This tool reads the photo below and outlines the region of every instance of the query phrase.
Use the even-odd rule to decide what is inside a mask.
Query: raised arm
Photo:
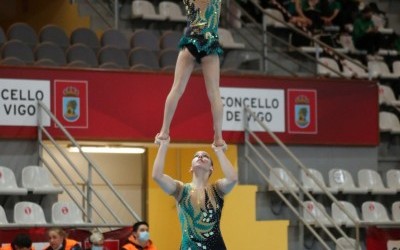
[[[174,179],[173,179],[169,176],[165,174],[164,175],[165,160],[169,142],[168,140],[160,140],[160,144],[159,148],[153,167],[152,173],[152,177],[158,184],[162,189],[162,190],[168,194],[171,194],[175,192],[176,188],[176,183]]]
[[[223,147],[216,147],[213,145],[212,147],[217,157],[221,167],[224,177],[218,181],[218,184],[220,189],[224,194],[228,194],[233,188],[238,181],[238,176],[237,171],[236,171],[231,163],[226,156],[223,150]]]

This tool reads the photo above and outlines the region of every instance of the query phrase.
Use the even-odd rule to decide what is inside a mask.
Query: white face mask
[[[139,240],[145,242],[143,241],[148,241],[149,239],[149,232],[147,231],[142,231],[144,232],[139,232],[139,238],[138,238]]]
[[[93,245],[91,249],[94,250],[103,250],[103,246],[97,246]]]

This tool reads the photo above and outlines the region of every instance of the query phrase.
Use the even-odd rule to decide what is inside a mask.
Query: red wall
[[[165,99],[171,87],[173,75],[166,73],[145,73],[121,71],[84,70],[27,68],[0,67],[0,78],[31,79],[45,79],[50,80],[54,91],[54,80],[75,80],[88,82],[88,128],[74,128],[68,129],[76,139],[93,140],[107,140],[138,141],[151,142],[161,126]],[[285,96],[288,89],[295,89],[316,90],[317,96],[317,118],[318,130],[316,134],[291,134],[287,132],[277,134],[283,141],[289,144],[361,145],[377,145],[379,140],[378,113],[378,88],[375,82],[303,78],[283,78],[252,76],[231,76],[221,76],[221,86],[228,87],[285,89]],[[180,102],[171,126],[171,137],[174,142],[203,142],[210,143],[213,137],[212,118],[203,80],[202,75],[193,75]],[[0,138],[36,138],[36,129],[32,127],[8,127],[2,126],[0,130]],[[224,131],[224,139],[230,143],[240,143],[243,139],[243,132]],[[57,128],[52,124],[51,133],[58,135],[59,140],[63,138]],[[54,112],[54,94],[51,107]],[[286,124],[288,120],[288,113],[286,109]],[[268,138],[264,135],[264,141],[269,142]]]

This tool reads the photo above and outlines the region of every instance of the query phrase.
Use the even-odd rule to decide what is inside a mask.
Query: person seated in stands
[[[344,27],[348,24],[353,24],[356,18],[359,13],[359,1],[355,0],[340,0],[341,6],[340,16],[340,20]]]
[[[92,233],[89,238],[90,248],[86,249],[87,250],[103,250],[104,248],[104,237],[102,233],[97,231],[96,231]]]
[[[11,244],[6,244],[2,246],[1,245],[1,250],[34,250],[32,247],[32,241],[29,235],[23,234],[18,234],[14,239]]]
[[[341,8],[342,8],[341,4],[339,0],[326,0],[322,1],[322,5],[323,3],[321,18],[326,26],[336,25],[337,26],[341,27],[345,24],[342,23],[342,17]]]
[[[352,36],[355,47],[360,50],[366,50],[369,55],[375,56],[379,49],[382,38],[382,35],[379,33],[372,20],[372,11],[368,5],[361,11],[361,14],[355,21],[353,25],[353,31]]]
[[[380,10],[375,2],[370,2],[369,5],[368,5],[372,12],[372,20],[374,24],[378,29],[381,28],[386,28],[388,25],[388,18],[386,17],[386,13]]]
[[[140,222],[136,222],[133,226],[133,230],[131,235],[128,239],[128,242],[124,245],[122,246],[121,250],[156,250],[156,248],[152,241],[149,238],[149,226],[147,222],[143,221],[138,221]]]
[[[51,228],[47,230],[47,234],[49,242],[49,246],[44,249],[45,250],[82,250],[81,246],[80,245],[77,241],[67,238],[67,233],[61,228]]]
[[[295,4],[297,16],[294,17],[289,21],[298,25],[299,25],[307,27],[309,30],[313,32],[321,29],[323,22],[321,18],[321,5],[320,0],[295,0]]]

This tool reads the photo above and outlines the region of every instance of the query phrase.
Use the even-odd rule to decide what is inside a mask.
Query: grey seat
[[[67,64],[64,51],[59,47],[53,43],[51,42],[45,42],[38,45],[35,50],[35,55],[36,61],[40,61],[44,59],[49,59],[54,62],[55,65],[60,66],[64,66]]]
[[[101,39],[101,47],[110,46],[120,49],[128,54],[130,50],[130,43],[127,37],[121,31],[114,29],[108,29],[102,34]]]
[[[67,62],[70,63],[74,61],[80,61],[85,63],[91,67],[98,67],[98,63],[97,58],[93,50],[91,49],[87,46],[83,44],[75,44],[69,47],[66,53]]]
[[[179,50],[170,48],[172,49],[166,49],[162,50],[160,54],[159,59],[160,66],[163,71],[173,71],[175,68],[177,59],[179,52]]]
[[[143,65],[147,67],[152,70],[159,70],[160,68],[158,61],[158,59],[154,53],[148,49],[146,48],[139,47],[137,48],[132,49],[129,55],[129,59],[131,67],[139,65]]]
[[[8,40],[14,40],[12,39],[18,40],[22,42],[27,45],[28,45],[29,48],[34,49],[36,46],[38,42],[38,37],[35,31],[31,26],[26,23],[18,22],[20,23],[15,23],[10,26],[7,31],[7,34]]]
[[[7,58],[0,60],[0,65],[18,66],[25,66],[26,64],[25,62],[20,59],[19,59],[15,57],[7,57]]]
[[[73,45],[78,43],[83,44],[84,44],[90,48],[96,53],[98,52],[101,46],[100,47],[100,42],[95,32],[92,30],[88,28],[76,28],[71,34],[71,44]]]
[[[53,24],[49,24],[41,28],[39,32],[39,40],[41,43],[46,42],[51,42],[57,45],[63,49],[66,50],[70,45],[69,38],[63,28]]]
[[[0,25],[0,48],[7,40],[7,38],[2,27]]]
[[[26,64],[33,64],[34,62],[34,55],[31,49],[25,44],[18,40],[12,40],[7,42],[2,46],[1,51],[1,55],[3,59],[5,59],[9,57],[13,57],[21,60]]]
[[[174,31],[165,31],[160,38],[160,48],[163,49],[172,48],[177,49],[178,47],[179,42],[182,36],[182,32]]]
[[[80,60],[75,60],[70,62],[65,66],[68,68],[82,69],[83,68],[91,68],[91,66],[85,62]]]
[[[112,65],[108,63],[113,63],[119,68],[124,69],[128,69],[129,67],[129,63],[128,59],[127,54],[122,51],[122,50],[115,47],[109,46],[107,46],[102,48],[99,52],[98,57],[99,63],[101,68],[104,68],[103,64],[110,65]]]
[[[43,58],[45,59],[42,59],[35,61],[34,66],[45,67],[58,67],[60,66],[56,64],[53,60],[47,58]]]
[[[141,47],[149,49],[151,51],[155,52],[159,52],[160,48],[159,45],[159,41],[155,34],[151,31],[149,30],[139,29],[141,30],[136,30],[133,34],[131,40],[131,48]]]

